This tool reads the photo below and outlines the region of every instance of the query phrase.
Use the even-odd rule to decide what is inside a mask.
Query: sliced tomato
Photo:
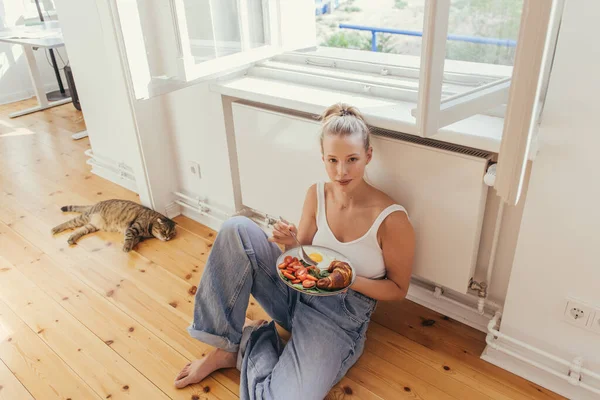
[[[303,281],[308,278],[309,275],[307,269],[303,267],[297,270],[296,273],[297,278],[301,279]]]
[[[293,259],[291,255],[290,257],[289,255],[284,258],[284,262],[287,264],[291,263]]]
[[[311,288],[315,286],[316,282],[307,279],[303,281],[302,284],[304,288]]]
[[[278,269],[284,269],[288,266],[287,265],[284,261],[284,263],[282,263],[278,265]]]
[[[290,273],[286,271],[284,271],[283,274],[286,278],[293,281],[294,280],[296,280],[295,276]]]
[[[290,283],[294,284],[297,284],[303,282],[299,279],[295,279],[297,280],[294,280]]]
[[[305,279],[308,280],[313,281],[315,282],[319,280],[315,277],[309,274],[306,274]]]

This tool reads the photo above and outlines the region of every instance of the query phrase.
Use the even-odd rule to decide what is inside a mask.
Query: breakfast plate
[[[277,266],[278,276],[286,285],[295,290],[309,295],[322,296],[329,296],[338,294],[344,291],[354,283],[356,276],[354,268],[348,259],[337,251],[321,246],[308,245],[303,247],[313,261],[317,262],[317,266],[313,267],[303,262],[299,254],[301,248],[295,247],[284,252],[278,257]],[[331,265],[333,269],[330,273],[328,270]],[[341,283],[344,287],[339,287]]]

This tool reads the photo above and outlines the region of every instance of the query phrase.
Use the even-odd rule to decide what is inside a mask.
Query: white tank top
[[[318,203],[316,219],[317,231],[313,239],[312,244],[329,248],[339,252],[350,260],[358,275],[370,279],[379,279],[384,277],[386,273],[382,250],[377,239],[378,229],[387,216],[396,211],[401,211],[407,213],[404,207],[395,204],[389,206],[380,213],[373,223],[369,230],[361,237],[349,242],[341,242],[335,237],[328,224],[326,216],[325,189],[325,185],[322,181],[317,184],[317,199]]]

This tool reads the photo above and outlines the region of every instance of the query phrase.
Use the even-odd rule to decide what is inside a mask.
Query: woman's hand
[[[296,243],[290,232],[290,229],[294,234],[298,235],[298,230],[294,224],[287,224],[280,221],[275,223],[272,235],[268,240],[271,242],[277,243],[286,246],[286,248],[293,247]]]

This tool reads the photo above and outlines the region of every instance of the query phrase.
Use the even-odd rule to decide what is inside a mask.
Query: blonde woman
[[[191,336],[217,348],[205,357],[186,365],[176,378],[175,385],[180,388],[199,382],[219,368],[237,367],[241,371],[240,399],[323,399],[362,354],[369,320],[378,300],[400,300],[406,296],[411,274],[415,242],[413,230],[405,209],[384,193],[369,185],[364,178],[365,168],[373,156],[368,126],[356,108],[343,104],[335,104],[323,113],[321,141],[322,157],[330,182],[314,184],[308,189],[299,226],[277,223],[270,238],[257,225],[247,218],[235,217],[226,222],[218,234],[206,265],[195,299],[194,321],[188,329]],[[295,243],[288,230],[296,233],[301,243],[324,246],[344,254],[352,263],[358,275],[354,283],[345,293],[325,297],[309,296],[290,289],[277,276],[276,260],[281,253],[275,242],[291,248]],[[284,346],[272,322],[246,320],[245,315],[251,293],[275,321],[293,334],[290,341]]]

